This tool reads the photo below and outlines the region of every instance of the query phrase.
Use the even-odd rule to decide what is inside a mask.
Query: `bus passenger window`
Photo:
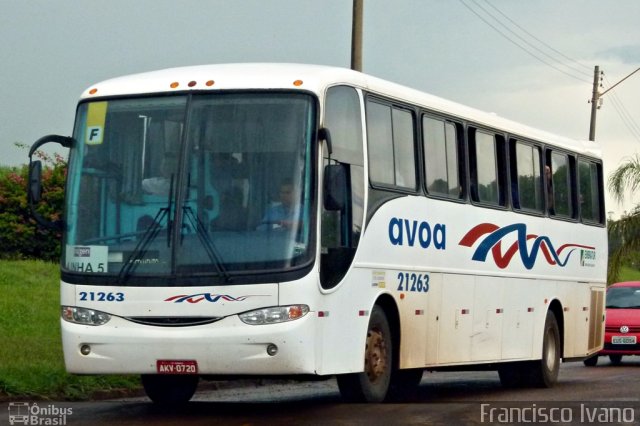
[[[500,206],[505,206],[504,187],[504,156],[500,147],[501,144],[496,135],[479,131],[472,130],[472,136],[470,139],[470,151],[472,172],[471,177],[471,195],[473,200],[478,202]]]
[[[369,150],[369,171],[372,182],[383,184],[392,185],[395,183],[393,158],[391,108],[388,106],[373,102],[367,102],[367,112],[366,110]]]
[[[395,108],[394,107],[392,116],[393,120],[393,140],[394,152],[395,174],[395,184],[400,187],[412,189],[416,189],[415,149],[414,136],[413,116],[411,112]]]
[[[521,142],[522,141],[512,140],[515,144],[515,178],[512,174],[512,187],[512,200],[515,208],[539,212],[543,211],[544,200],[542,187],[543,181],[541,174],[541,151],[539,147]]]
[[[579,200],[581,216],[583,221],[602,223],[603,221],[600,183],[599,185],[601,173],[600,165],[594,162],[579,159],[578,163],[579,183]]]
[[[558,152],[551,152],[551,189],[552,193],[551,204],[552,209],[549,214],[571,218],[574,217],[573,197],[572,188],[573,179],[571,179],[571,167],[570,156],[566,154]]]
[[[367,121],[369,152],[369,169],[372,182],[388,186],[394,186],[406,189],[416,190],[415,144],[414,121],[413,115],[410,111],[371,101],[367,101]]]
[[[457,199],[462,197],[459,175],[459,167],[456,126],[453,123],[425,116],[423,118],[423,133],[427,191],[432,194],[449,198]]]

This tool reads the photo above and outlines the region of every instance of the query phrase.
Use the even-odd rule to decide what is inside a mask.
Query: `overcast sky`
[[[19,165],[27,162],[27,151],[14,146],[16,141],[29,145],[41,136],[52,133],[71,135],[77,98],[85,88],[104,79],[127,74],[176,66],[234,62],[297,62],[349,67],[352,0],[107,0],[0,0],[0,141],[2,165]],[[365,0],[363,66],[365,72],[565,136],[580,139],[588,139],[593,67],[598,64],[605,75],[604,91],[640,66],[640,0]],[[640,151],[640,71],[603,97],[603,106],[598,112],[596,140],[603,146],[606,176],[625,158]],[[607,210],[619,213],[630,208],[629,204],[620,206],[608,199]]]

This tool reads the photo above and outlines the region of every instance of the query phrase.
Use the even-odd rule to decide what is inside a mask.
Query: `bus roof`
[[[486,112],[359,72],[343,68],[316,65],[273,63],[238,63],[236,64],[220,64],[180,67],[129,75],[103,81],[88,88],[81,95],[82,100],[93,98],[142,94],[212,90],[275,89],[286,89],[310,91],[322,96],[327,87],[339,84],[350,85],[400,101],[418,105],[432,111],[460,118],[478,125],[507,132],[520,137],[548,143],[595,157],[601,157],[601,149],[595,142],[575,140],[530,127],[501,117],[495,114]]]

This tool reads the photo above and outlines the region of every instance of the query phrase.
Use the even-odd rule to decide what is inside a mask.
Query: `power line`
[[[507,40],[537,60],[559,72],[582,82],[591,83],[591,82],[577,75],[562,69],[544,59],[537,54],[533,52],[528,48],[515,40],[503,31],[490,22],[475,9],[468,4],[464,0],[459,1],[470,11],[486,24]],[[528,42],[522,37],[506,26],[497,18],[480,5],[474,0],[472,0],[476,6],[488,15],[501,26],[521,40],[532,48],[540,52],[554,61],[558,60],[540,49]]]
[[[532,38],[545,47],[565,59],[575,64],[581,68],[580,70],[575,68],[571,67],[587,77],[591,77],[591,67],[580,62],[566,55],[545,42],[537,37],[533,34],[525,29],[499,9],[488,0],[485,1],[489,6],[495,10],[507,20],[521,31],[527,35]]]
[[[579,69],[570,64],[567,64],[550,54],[546,52],[510,28],[500,19],[485,8],[475,0],[470,0],[502,27],[526,44],[528,46],[538,52],[552,61],[559,62],[564,66],[574,71],[583,76],[590,77],[591,73],[584,72],[583,69]],[[522,29],[520,25],[516,24],[512,19],[495,7],[487,0],[485,0],[486,4],[492,7],[508,20],[510,22],[514,24],[517,28]],[[523,30],[526,34],[530,35],[529,31]],[[536,40],[540,40],[533,36],[532,36]],[[556,51],[554,48],[552,51]]]
[[[627,128],[633,137],[640,143],[640,127],[635,121],[633,117],[629,112],[620,98],[618,98],[617,93],[613,90],[609,89],[612,90],[608,93],[611,95],[612,104],[618,115],[623,123]],[[611,86],[611,84],[605,76],[604,78],[608,85]]]

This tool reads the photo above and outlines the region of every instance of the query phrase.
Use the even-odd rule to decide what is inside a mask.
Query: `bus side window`
[[[544,184],[541,169],[541,150],[539,146],[521,141],[516,139],[510,139],[510,146],[511,174],[511,184],[512,204],[515,209],[520,209],[533,212],[542,213],[544,208],[544,197],[543,186]]]
[[[470,159],[471,197],[472,200],[484,204],[498,206],[506,206],[505,187],[505,165],[504,142],[501,136],[485,131],[469,128],[469,155]]]
[[[411,111],[375,101],[369,99],[366,110],[369,148],[369,172],[372,183],[382,186],[393,187],[405,190],[416,190],[416,179],[414,115]]]
[[[425,168],[427,192],[431,194],[453,199],[460,199],[464,195],[461,186],[457,129],[454,123],[433,117],[423,116],[422,124],[425,158]]]
[[[604,223],[602,192],[602,169],[601,164],[583,159],[579,159],[578,163],[579,191],[579,196],[580,214],[583,221],[589,223]]]
[[[559,151],[550,151],[548,155],[546,172],[550,173],[551,179],[546,181],[550,183],[549,191],[551,196],[549,207],[549,213],[556,216],[568,218],[576,218],[575,195],[575,160],[573,156]]]

